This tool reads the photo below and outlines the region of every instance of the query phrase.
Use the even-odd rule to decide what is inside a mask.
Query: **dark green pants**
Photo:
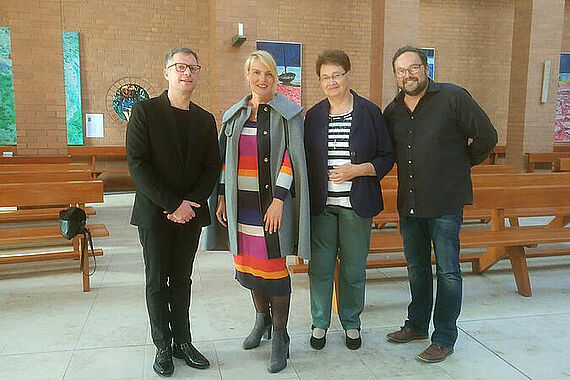
[[[366,261],[369,249],[371,229],[371,218],[363,218],[357,215],[353,210],[335,206],[326,206],[323,214],[311,217],[311,260],[309,264],[311,310],[313,325],[319,328],[326,329],[330,326],[334,271],[337,254],[340,259],[340,265],[338,297],[338,309],[340,321],[345,330],[360,327],[360,315],[364,306],[366,271]]]

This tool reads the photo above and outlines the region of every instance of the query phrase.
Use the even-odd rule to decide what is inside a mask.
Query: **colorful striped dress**
[[[235,278],[243,286],[249,289],[273,296],[283,296],[291,293],[291,283],[286,264],[286,257],[269,259],[264,232],[263,212],[260,208],[259,184],[258,175],[257,132],[256,123],[248,120],[241,132],[239,143],[238,170],[238,203],[237,207],[238,241],[238,254],[233,256],[236,270]],[[293,178],[291,165],[287,150],[285,151],[282,164],[276,182],[274,197],[284,200],[291,186]],[[224,177],[222,170],[222,182]]]

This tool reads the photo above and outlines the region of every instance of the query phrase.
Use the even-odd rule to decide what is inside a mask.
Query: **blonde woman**
[[[256,312],[254,327],[242,344],[245,350],[259,346],[262,337],[270,338],[273,332],[271,357],[268,367],[269,372],[279,372],[287,366],[290,339],[287,333],[287,326],[291,289],[291,283],[285,261],[286,255],[297,252],[303,258],[310,258],[308,186],[303,141],[303,127],[302,108],[276,92],[277,84],[277,68],[273,57],[267,51],[255,51],[249,55],[245,63],[245,73],[251,93],[227,110],[223,117],[223,124],[219,139],[222,158],[224,162],[220,179],[216,217],[221,224],[227,227],[230,252],[234,254],[237,281],[251,292]]]

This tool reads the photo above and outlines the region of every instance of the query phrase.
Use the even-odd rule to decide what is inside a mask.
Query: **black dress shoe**
[[[183,343],[179,345],[174,342],[172,355],[177,358],[185,361],[188,366],[199,369],[204,369],[209,368],[210,364],[207,358],[202,355],[191,343]]]
[[[315,338],[311,333],[310,343],[311,347],[316,350],[320,350],[323,349],[326,344],[326,335],[327,329],[325,329],[325,335],[321,338]],[[312,331],[315,327],[313,324],[311,328]]]
[[[347,334],[345,343],[348,349],[349,348],[351,350],[356,350],[360,348],[362,343],[362,339],[360,335],[360,326],[358,329],[359,334],[358,338],[351,339]],[[346,330],[345,333],[346,335]]]
[[[172,358],[172,353],[169,347],[167,348],[157,348],[156,354],[153,366],[153,370],[158,374],[162,376],[169,376],[173,374],[174,368]]]

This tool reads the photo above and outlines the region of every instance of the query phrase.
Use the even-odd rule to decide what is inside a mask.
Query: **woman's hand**
[[[219,222],[225,227],[227,227],[227,216],[226,209],[225,196],[223,195],[218,195],[218,198],[216,210],[216,216]]]
[[[283,201],[277,198],[274,198],[271,204],[267,210],[264,216],[263,220],[265,224],[265,231],[270,233],[277,232],[281,227],[282,218],[283,210]]]
[[[357,170],[356,165],[350,164],[344,164],[346,165],[336,166],[329,170],[329,180],[334,183],[339,184],[343,183],[352,179],[357,175]]]
[[[353,178],[363,176],[376,176],[376,172],[373,164],[369,162],[358,164],[347,164],[333,167],[333,169],[329,170],[329,180],[334,183],[340,184],[353,179]]]

